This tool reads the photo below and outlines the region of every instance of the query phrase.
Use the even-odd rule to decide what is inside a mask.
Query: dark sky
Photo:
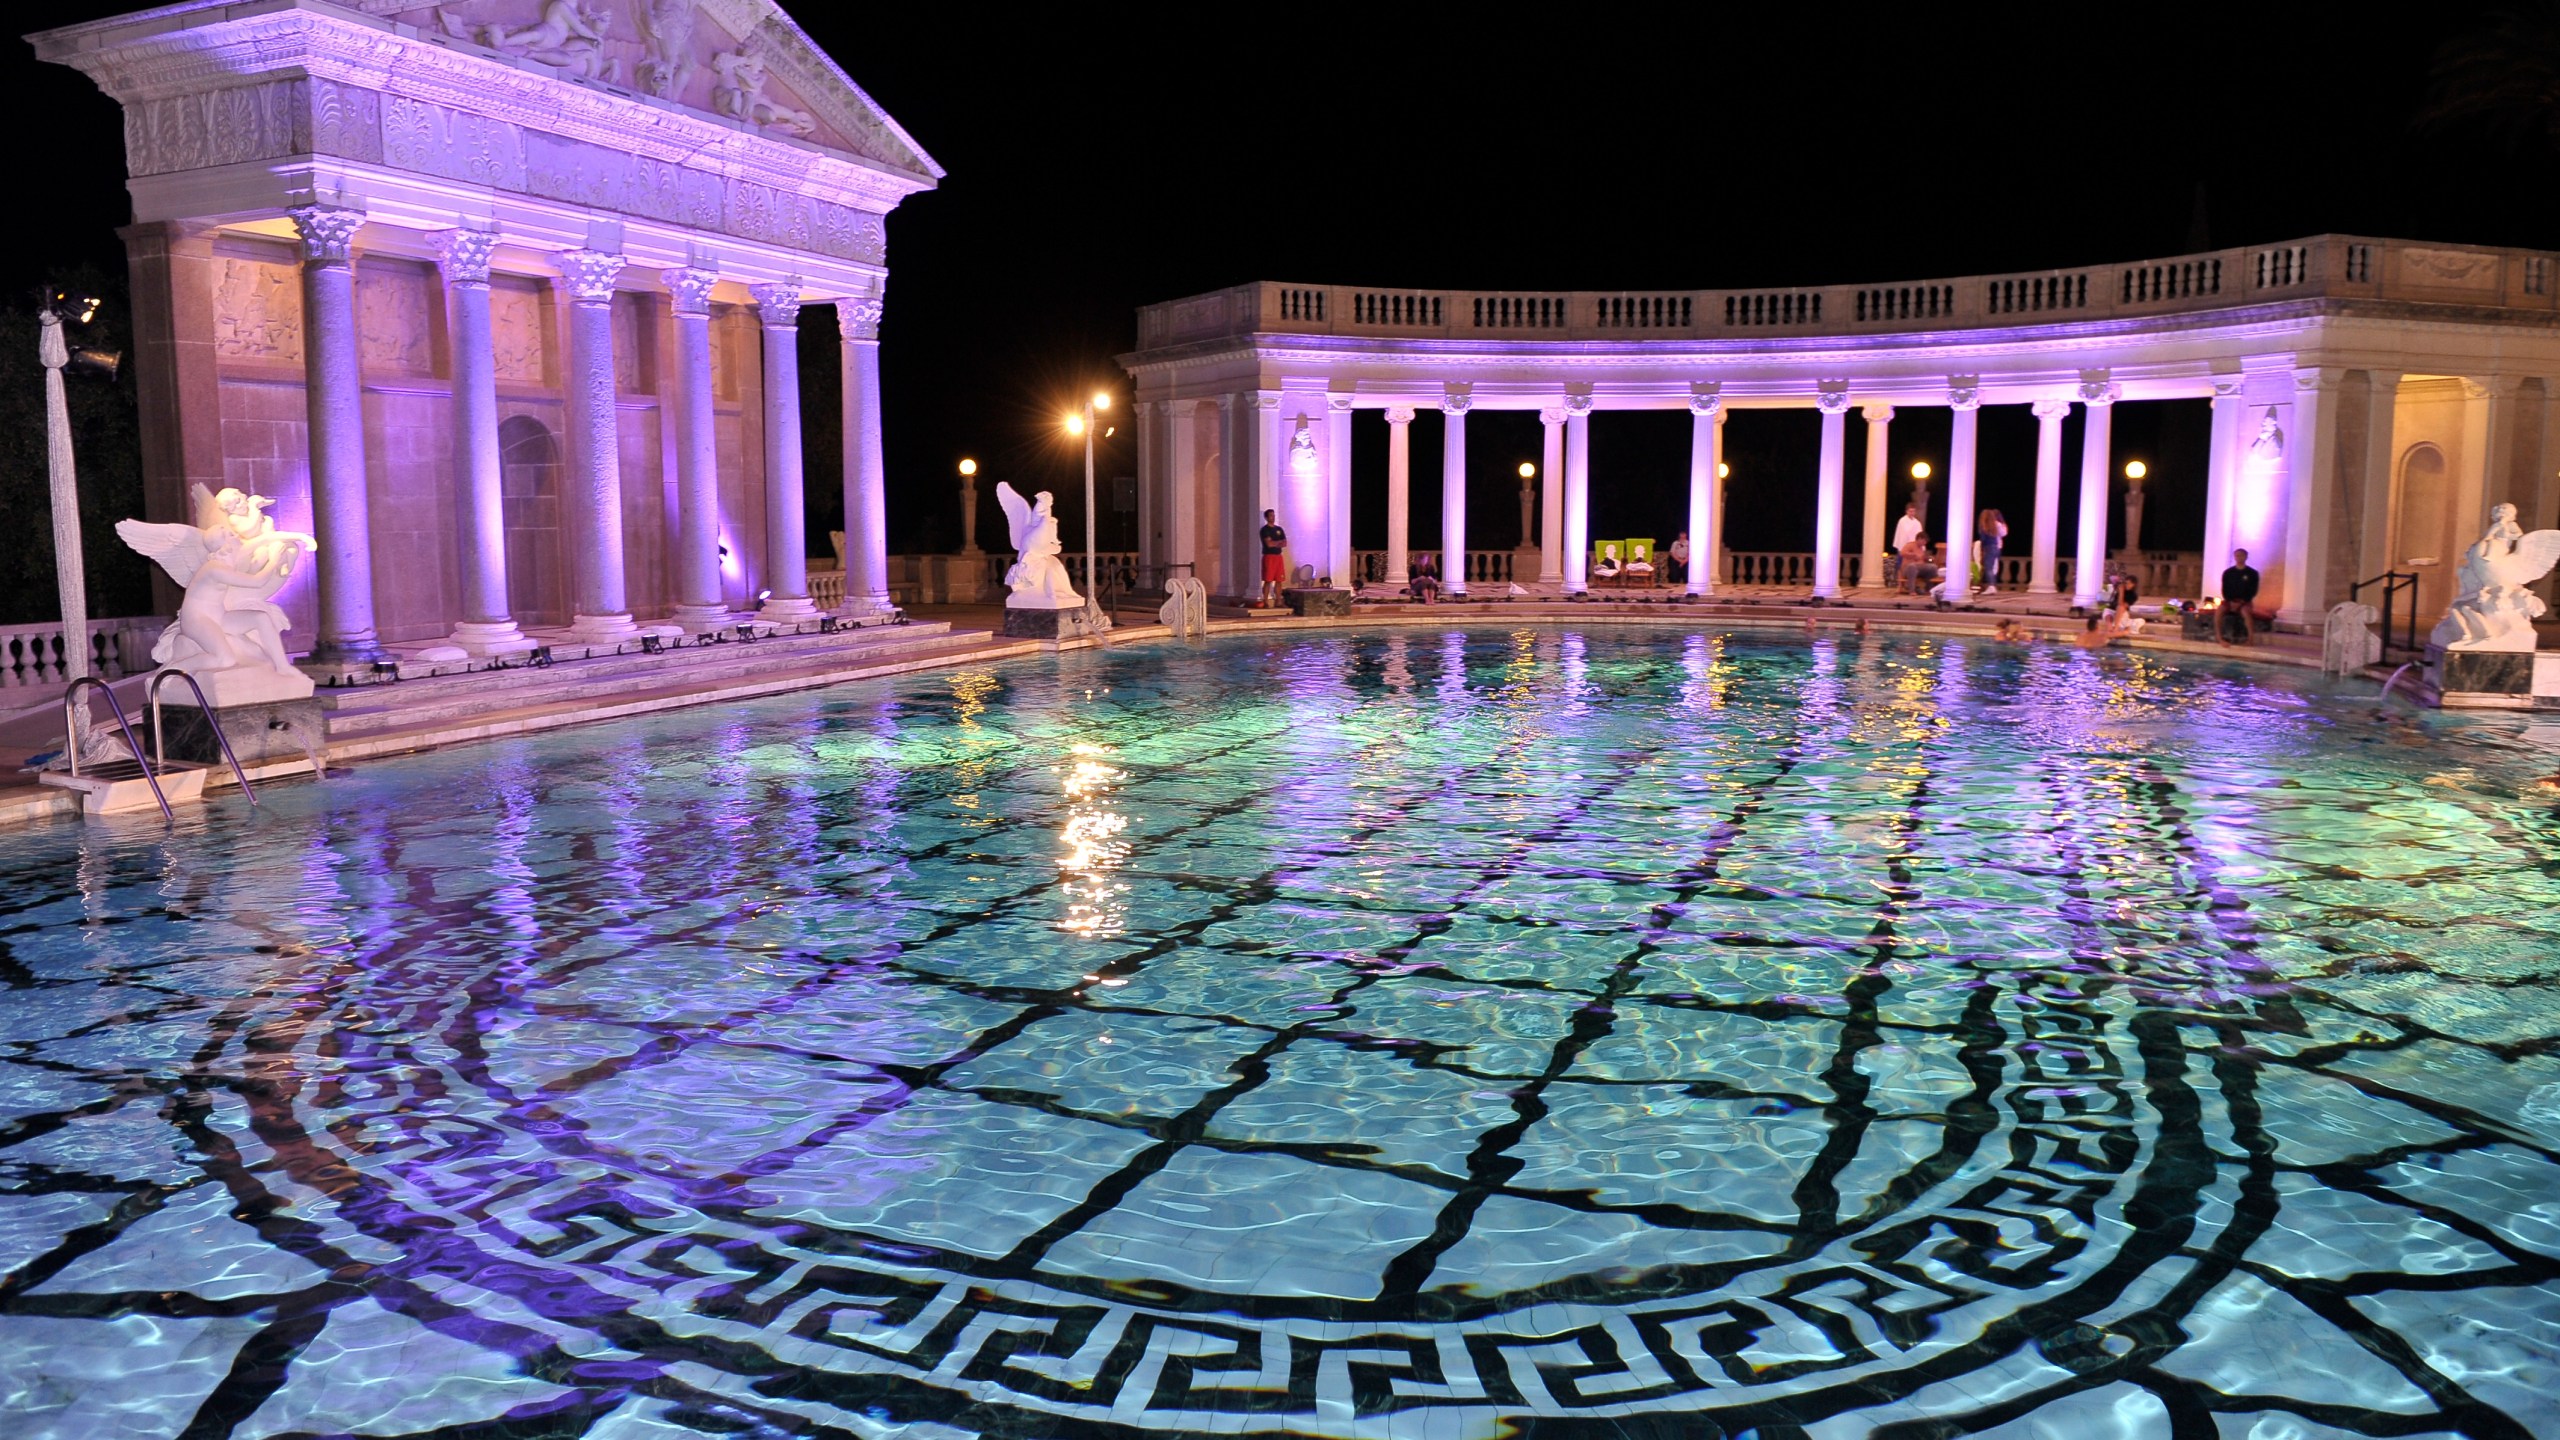
[[[2312,6],[1612,7],[1527,18],[1506,8],[1425,6],[1248,12],[1230,7],[909,9],[803,1],[801,23],[950,173],[940,190],[909,200],[889,220],[892,283],[883,343],[894,545],[955,541],[954,462],[970,453],[994,475],[1061,483],[1072,469],[1053,417],[1083,385],[1118,382],[1136,305],[1253,279],[1428,287],[1658,288],[1896,280],[2140,258],[2186,251],[2199,226],[2214,247],[2337,231],[2491,244],[2560,245],[2554,152],[2476,132],[2421,136],[2410,127],[2433,51],[2487,8],[2458,2],[2374,13]],[[82,78],[9,45],[4,80],[22,113],[45,116],[41,162],[20,170],[20,201],[50,208],[50,224],[9,227],[9,271],[27,280],[82,257],[121,263],[111,230],[125,219],[117,109]],[[1645,483],[1685,467],[1685,432],[1653,467],[1639,416],[1615,442]],[[15,10],[23,29],[117,12],[128,5],[72,0]],[[1796,437],[1776,415],[1764,436],[1735,433],[1736,448],[1792,469]],[[1492,525],[1509,450],[1479,442]],[[1626,498],[1628,534],[1653,524],[1642,494]],[[1417,482],[1438,451],[1416,436]],[[1126,452],[1104,457],[1105,474],[1134,468]],[[1999,453],[1986,419],[1986,487]]]

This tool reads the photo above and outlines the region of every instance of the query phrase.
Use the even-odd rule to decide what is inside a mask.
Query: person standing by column
[[[1286,556],[1287,533],[1278,523],[1275,510],[1265,509],[1259,535],[1261,550],[1261,589],[1260,604],[1266,608],[1279,606],[1287,577]]]
[[[1977,528],[1985,593],[1997,593],[1998,571],[2008,530],[2004,517],[1997,508],[1984,508],[1981,513]]]

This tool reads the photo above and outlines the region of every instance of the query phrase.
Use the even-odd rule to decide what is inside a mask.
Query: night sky
[[[803,25],[950,173],[889,219],[891,281],[883,350],[893,549],[957,546],[956,460],[970,454],[994,477],[1068,489],[1078,458],[1057,435],[1056,415],[1085,386],[1128,384],[1111,359],[1132,347],[1137,305],[1256,279],[1411,287],[1680,288],[1904,280],[2143,258],[2331,232],[2560,248],[2560,164],[2544,136],[2413,129],[2432,54],[2488,8],[2451,3],[2381,12],[2304,6],[1846,7],[1560,12],[1531,20],[1504,8],[1041,10],[854,6],[803,1]],[[7,232],[13,292],[79,260],[121,266],[114,227],[126,220],[118,109],[83,78],[9,44],[4,79],[22,115],[44,116],[38,161],[21,156],[19,199],[53,218]],[[1728,425],[1736,548],[1810,548],[1815,419],[1807,412],[1739,412]],[[1680,415],[1600,415],[1593,428],[1594,534],[1668,534],[1683,518],[1688,419]],[[2203,405],[2120,405],[2117,453],[2156,456],[2149,543],[2191,547],[2199,539]],[[1470,418],[1471,507],[1480,547],[1506,545],[1517,522],[1515,464],[1538,456],[1533,416]],[[2023,529],[2035,426],[2022,407],[1992,407],[1982,420],[1984,498]],[[1385,425],[1366,411],[1355,434],[1362,505],[1356,543],[1381,544]],[[1945,411],[1907,411],[1894,427],[1895,474],[1916,457],[1944,461]],[[1416,535],[1436,532],[1437,416],[1415,423]],[[831,313],[803,319],[814,415],[834,408]],[[14,8],[21,30],[117,13],[133,5],[80,0]],[[839,512],[830,455],[812,432],[812,527]],[[1135,472],[1126,430],[1105,449],[1103,474]],[[1853,492],[1864,426],[1849,425]]]

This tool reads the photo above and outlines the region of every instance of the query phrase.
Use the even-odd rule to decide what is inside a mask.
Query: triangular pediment
[[[550,66],[587,82],[605,84],[727,119],[768,137],[793,139],[933,180],[945,173],[773,0],[457,0],[430,6],[411,0],[357,0],[353,7],[456,43]]]

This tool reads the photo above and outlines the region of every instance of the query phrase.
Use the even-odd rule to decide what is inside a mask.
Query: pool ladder
[[[81,743],[75,709],[83,689],[93,689],[105,697],[132,758],[92,767],[90,778],[112,784],[137,777],[145,781],[166,822],[174,825],[174,811],[160,777],[177,771],[209,768],[194,761],[169,762],[164,755],[165,727],[161,718],[160,689],[171,679],[184,680],[192,691],[222,754],[241,789],[254,808],[259,805],[254,790],[196,676],[172,666],[153,673],[147,691],[153,738],[150,755],[146,757],[132,724],[109,684],[93,676],[78,676],[66,690],[63,701],[68,779],[81,780]],[[72,788],[89,790],[75,783]]]

